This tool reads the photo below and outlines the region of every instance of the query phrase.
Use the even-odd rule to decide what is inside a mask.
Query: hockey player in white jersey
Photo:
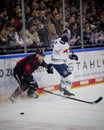
[[[78,60],[78,56],[73,53],[74,54],[69,55],[70,43],[69,44],[70,34],[71,36],[70,30],[64,30],[63,33],[62,37],[55,40],[54,43],[52,56],[51,58],[53,66],[60,75],[61,76],[60,83],[60,91],[63,91],[64,96],[65,95],[71,96],[73,95],[74,97],[74,94],[69,91],[71,86],[72,76],[72,74],[70,69],[66,62],[67,62],[68,59],[74,60]]]

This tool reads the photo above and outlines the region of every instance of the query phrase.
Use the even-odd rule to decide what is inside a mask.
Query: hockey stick
[[[52,92],[52,91],[43,90],[44,92],[54,95],[62,97],[76,101],[85,103],[90,104],[96,104],[100,102],[103,98],[104,97],[100,97],[94,101],[88,101],[76,98],[66,96]]]

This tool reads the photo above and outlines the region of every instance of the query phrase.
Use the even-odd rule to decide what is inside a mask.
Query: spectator
[[[92,33],[90,24],[89,23],[85,23],[83,35],[84,37],[84,45],[92,45],[91,38]]]
[[[22,10],[21,9],[17,9],[16,11],[16,15],[14,19],[15,21],[15,28],[18,29],[21,25],[22,27]]]
[[[9,16],[8,20],[11,25],[15,27],[15,20],[13,16]]]
[[[5,8],[3,9],[5,10],[0,11],[0,28],[3,28],[6,23],[8,19],[7,12]]]
[[[7,47],[8,45],[8,40],[6,30],[3,28],[0,32],[0,47],[5,47],[3,46]]]
[[[58,13],[60,14],[57,13],[57,14],[54,15],[54,13],[51,19],[51,21],[55,26],[56,31],[58,36],[61,37],[62,35],[62,31],[63,27],[61,26],[62,20],[62,14]]]
[[[101,30],[101,29],[97,27],[93,32],[92,35],[91,40],[93,45],[99,46],[100,45],[104,45],[104,32],[102,31]]]
[[[23,34],[23,31],[21,27],[19,28],[18,28],[15,34],[15,38],[16,42],[18,44],[18,48],[19,46],[22,47],[24,46]]]
[[[40,45],[43,46],[49,46],[48,32],[47,22],[46,20],[44,24],[43,25],[41,18],[42,17],[36,17],[35,21],[37,25],[37,30],[40,40]]]
[[[37,25],[38,26],[35,26],[37,32],[39,36],[40,41],[38,43],[39,46],[50,46],[51,38],[54,39],[55,34],[54,36],[53,35],[51,30],[51,26],[53,29],[55,26],[56,34],[60,37],[62,34],[63,25],[62,11],[62,2],[60,1],[48,0],[50,1],[44,0],[37,0],[39,1],[33,0],[29,0],[31,1],[24,1],[25,8],[26,22],[26,23],[32,19]],[[90,29],[92,35],[91,36],[91,40],[89,37],[87,40],[87,44],[88,42],[91,46],[92,44],[96,46],[98,44],[99,40],[96,41],[96,45],[95,43],[93,44],[95,33],[96,35],[101,37],[97,38],[101,40],[99,41],[103,41],[104,31],[104,9],[104,5],[103,1],[91,0],[93,1],[85,0],[84,0],[82,4],[83,22],[84,24],[88,23],[91,28]],[[6,23],[8,23],[8,20],[16,29],[16,30],[22,26],[22,13],[20,0],[12,1],[13,0],[8,0],[2,3],[4,3],[4,4],[0,6],[2,7],[0,10],[0,30],[1,30],[6,27]],[[74,0],[66,0],[65,3],[65,17],[66,17],[65,21],[68,22],[69,26],[68,28],[72,31],[74,26],[73,25],[74,23],[78,23],[78,29],[79,27],[80,21],[79,2]],[[84,34],[84,40],[89,36],[88,32],[84,31],[86,30],[85,26],[83,26]],[[100,28],[99,32],[96,32],[96,28]],[[76,37],[74,37],[70,40],[76,40]],[[80,35],[79,31],[75,33],[78,35]],[[99,44],[103,46],[103,42],[99,42],[101,43]],[[49,36],[52,35],[53,37],[51,37]],[[47,24],[50,23],[50,25]],[[78,45],[76,44],[75,44],[76,46]],[[72,32],[73,35],[73,30]],[[86,41],[85,44],[86,46]]]
[[[70,44],[73,44],[77,46],[78,45],[80,45],[80,38],[81,40],[80,33],[80,29],[78,23],[74,22],[76,23],[73,23],[71,29],[70,28],[71,32]],[[71,42],[71,40],[72,40],[72,41]]]
[[[99,18],[100,16],[100,21],[98,22],[100,22],[99,26],[102,30],[104,33],[104,11],[101,11],[100,15]]]
[[[31,46],[33,43],[32,39],[26,35],[25,34],[25,38],[24,40],[24,35],[22,27],[18,28],[17,32],[15,34],[16,43],[17,43],[19,48],[19,46],[22,47],[26,44],[27,47]]]
[[[12,47],[14,46],[15,48],[16,44],[15,35],[15,30],[14,26],[9,23],[7,23],[6,26],[6,30],[8,41],[8,45]]]
[[[54,40],[58,38],[58,36],[56,32],[55,25],[50,22],[48,22],[48,31],[49,33],[48,38],[50,42],[50,45],[49,46],[53,47],[54,41]]]
[[[27,24],[27,28],[26,33],[27,38],[32,40],[31,44],[27,46],[31,46],[30,45],[34,47],[36,46],[40,46],[40,41],[38,33],[36,29],[37,29],[37,27],[36,23],[32,22],[31,22]]]
[[[26,22],[29,18],[30,20],[31,14],[31,10],[29,6],[27,6],[26,5],[25,10]]]

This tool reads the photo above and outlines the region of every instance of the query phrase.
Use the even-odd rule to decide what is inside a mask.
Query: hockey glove
[[[78,61],[78,56],[74,54],[70,55],[69,54],[69,58],[72,60],[74,60]]]
[[[47,71],[49,73],[53,74],[53,69],[52,64],[48,64]]]

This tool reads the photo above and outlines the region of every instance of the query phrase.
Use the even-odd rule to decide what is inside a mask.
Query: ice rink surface
[[[104,100],[103,100],[97,104],[93,104],[93,105],[79,102],[49,94],[46,94],[41,96],[37,99],[31,99],[17,100],[14,104],[10,103],[0,104],[0,130],[104,130]],[[101,96],[103,97],[104,95],[104,84],[100,84],[98,85],[90,86],[83,88],[73,89],[72,92],[76,95],[75,97],[89,101],[93,101],[97,99],[97,98]],[[23,114],[25,115],[20,115],[21,112],[25,113]]]

